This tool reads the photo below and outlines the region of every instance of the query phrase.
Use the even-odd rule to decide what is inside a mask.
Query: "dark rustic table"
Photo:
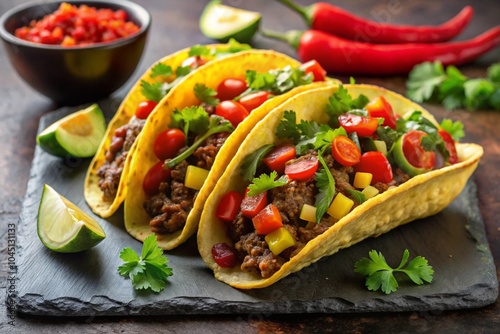
[[[35,331],[39,333],[103,333],[168,332],[211,333],[230,332],[234,333],[343,332],[392,332],[396,333],[453,332],[489,333],[497,330],[500,323],[500,301],[481,309],[441,312],[419,312],[380,314],[344,314],[181,316],[106,318],[81,318],[68,316],[63,318],[25,316],[12,313],[12,308],[2,307],[0,313],[0,333],[21,333]],[[27,185],[35,144],[35,137],[40,117],[59,107],[31,89],[21,80],[9,65],[2,49],[0,55],[0,239],[0,298],[3,302],[10,282],[7,251],[9,245],[16,242],[11,229],[17,223]],[[469,112],[464,110],[448,111],[438,105],[425,105],[439,120],[445,117],[463,121],[466,128],[466,141],[482,144],[486,152],[474,176],[478,189],[479,204],[483,217],[487,235],[496,266],[500,268],[500,150],[500,113],[492,111]],[[437,24],[451,17],[467,4],[474,6],[475,16],[459,39],[470,38],[487,29],[499,24],[500,2],[496,0],[470,1],[462,0],[432,1],[428,0],[410,1],[358,1],[339,0],[331,2],[369,18],[411,24]],[[190,45],[212,42],[201,34],[198,28],[198,18],[207,1],[193,0],[137,0],[153,14],[153,25],[143,59],[133,79],[115,95],[122,98],[133,82],[151,63],[165,55]],[[259,11],[264,14],[263,27],[281,31],[305,28],[300,18],[275,1],[263,0],[248,1],[226,0],[226,4]],[[357,83],[373,83],[404,94],[406,76],[385,77],[356,77]],[[474,63],[460,68],[467,76],[485,76],[487,65],[500,60],[500,51],[498,48]],[[294,51],[285,45],[258,36],[254,42],[254,47],[275,49],[293,55]],[[0,14],[14,6],[27,1],[21,0],[1,0]],[[305,5],[313,1],[300,1]],[[345,81],[347,77],[336,76]]]

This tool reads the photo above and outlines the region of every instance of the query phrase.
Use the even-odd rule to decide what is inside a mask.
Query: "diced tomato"
[[[236,250],[232,247],[224,243],[217,243],[212,246],[211,252],[213,257],[215,261],[220,267],[229,268],[233,267],[237,261],[237,257]]]
[[[236,191],[230,191],[224,195],[223,195],[217,207],[216,212],[216,216],[220,219],[224,221],[228,221],[229,222],[234,220],[236,216],[240,209],[241,203],[242,205],[243,195]]]
[[[397,128],[396,127],[396,119],[392,107],[383,96],[379,96],[368,103],[365,108],[366,108],[370,116],[371,117],[380,118],[384,119],[383,125],[388,126],[393,129]]]
[[[161,161],[151,167],[145,176],[143,182],[143,188],[145,192],[149,197],[157,193],[158,193],[160,184],[169,180],[170,178],[170,169],[163,166],[165,164]]]
[[[393,181],[393,175],[392,168],[388,160],[385,155],[381,152],[375,151],[370,151],[362,154],[361,157],[360,162],[354,166],[355,172],[364,172],[372,174],[372,179],[371,183],[372,185],[378,182],[389,183]]]
[[[451,164],[454,164],[458,162],[458,156],[456,148],[455,143],[450,133],[445,130],[439,130],[438,133],[444,141],[446,149],[448,150],[449,154],[448,162]]]
[[[216,108],[215,114],[222,117],[231,122],[231,124],[235,127],[245,119],[250,113],[239,103],[235,101],[231,100],[227,100],[221,102]]]
[[[345,136],[338,136],[333,139],[332,144],[332,155],[335,160],[342,165],[347,167],[352,166],[360,162],[361,156],[361,152],[357,145],[350,139]]]
[[[291,163],[285,165],[285,169],[284,173],[292,180],[305,181],[312,179],[319,166],[319,161],[317,157],[312,156],[305,159],[298,159]]]
[[[326,76],[327,72],[316,60],[311,60],[303,64],[299,67],[302,69],[308,74],[308,73],[312,73],[314,77],[313,81],[315,82],[320,81],[325,81]]]
[[[200,56],[191,56],[183,61],[181,64],[182,67],[190,67],[193,69],[195,69],[203,65],[207,62],[207,60]]]
[[[286,162],[296,157],[296,150],[294,145],[287,144],[285,145],[278,146],[274,148],[268,153],[266,155],[262,160],[263,163],[267,165],[270,169],[279,173],[280,174],[284,174],[285,166]]]
[[[229,78],[222,81],[219,85],[217,89],[217,98],[221,100],[221,101],[230,100],[234,99],[248,89],[247,83],[243,80],[234,78]]]
[[[252,219],[253,224],[257,234],[265,235],[279,228],[283,225],[281,216],[279,211],[277,207],[272,204],[268,204],[265,208],[255,215]]]
[[[268,203],[267,196],[267,191],[261,193],[253,196],[248,196],[249,189],[247,189],[241,203],[241,212],[245,217],[249,218],[253,218],[255,215],[266,207]]]
[[[402,147],[404,155],[407,161],[413,166],[419,168],[432,169],[434,165],[435,159],[435,151],[425,151],[421,144],[422,138],[429,134],[419,130],[412,130],[406,133],[402,139]]]
[[[149,100],[140,102],[136,110],[135,115],[137,118],[142,119],[147,119],[147,118],[158,104],[156,101]]]
[[[173,128],[167,130],[160,133],[155,140],[153,148],[155,154],[158,159],[162,160],[174,158],[178,154],[179,150],[185,146],[185,135],[183,131],[177,128]]]
[[[358,136],[363,137],[367,137],[373,135],[378,127],[378,120],[375,118],[365,117],[360,115],[350,114],[343,114],[338,117],[339,125],[343,127],[349,135],[350,133],[356,132]]]
[[[239,101],[240,104],[244,106],[247,111],[250,112],[260,106],[264,103],[271,97],[273,96],[272,94],[266,91],[261,91],[253,93],[252,93],[242,97]]]

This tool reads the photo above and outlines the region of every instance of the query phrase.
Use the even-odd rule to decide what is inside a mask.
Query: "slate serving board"
[[[130,281],[116,273],[121,262],[119,255],[121,249],[128,246],[140,252],[142,244],[128,235],[123,226],[123,215],[121,211],[105,221],[95,216],[107,233],[107,239],[91,250],[75,254],[60,254],[49,251],[39,241],[36,230],[36,217],[43,184],[47,183],[82,209],[93,215],[83,199],[83,183],[89,159],[60,159],[47,154],[37,147],[36,149],[26,196],[18,225],[18,293],[17,312],[40,315],[73,316],[186,314],[263,313],[322,313],[428,311],[475,308],[493,303],[499,294],[495,266],[489,248],[477,200],[475,182],[469,181],[462,194],[447,208],[437,215],[405,225],[376,238],[371,238],[317,262],[267,288],[249,291],[240,291],[217,281],[198,255],[194,237],[175,251],[166,252],[174,272],[165,290],[158,294],[134,291]],[[434,283],[416,286],[403,279],[397,292],[389,295],[368,291],[364,285],[364,278],[353,271],[354,262],[367,255],[372,248],[382,252],[390,264],[397,265],[405,248],[410,251],[410,259],[419,254],[426,257],[435,270]],[[58,119],[81,108],[64,108],[46,115],[41,119],[39,131]],[[118,106],[118,101],[110,99],[98,103],[109,118]]]

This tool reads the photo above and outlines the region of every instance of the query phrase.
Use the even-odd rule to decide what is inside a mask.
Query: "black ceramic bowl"
[[[127,14],[129,19],[141,28],[138,32],[128,37],[105,43],[99,43],[86,46],[66,47],[34,43],[23,40],[14,36],[14,30],[26,25],[33,19],[38,20],[45,16],[54,12],[63,1],[54,1],[32,2],[13,8],[0,17],[0,35],[9,58],[13,66],[21,77],[34,89],[58,103],[72,105],[95,101],[111,94],[124,85],[132,75],[140,60],[146,43],[147,36],[151,23],[151,15],[142,7],[130,1],[106,0],[97,0],[79,1],[67,0],[66,2],[75,5],[87,4],[92,7],[101,8],[108,8],[114,10],[123,9]]]

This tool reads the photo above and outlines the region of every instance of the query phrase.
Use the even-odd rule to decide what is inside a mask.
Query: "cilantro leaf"
[[[424,282],[431,283],[433,279],[434,270],[428,263],[426,259],[420,256],[416,257],[404,268],[409,258],[409,251],[405,248],[402,259],[398,267],[393,268],[388,265],[382,253],[372,250],[369,253],[369,258],[363,258],[357,261],[354,266],[354,272],[367,276],[366,283],[368,290],[375,291],[381,289],[382,292],[389,294],[396,291],[398,287],[398,283],[393,273],[399,272],[405,274],[416,284],[421,286]]]
[[[360,204],[361,204],[366,201],[366,197],[361,191],[350,189],[348,189],[349,194],[353,197],[354,200]]]
[[[259,91],[264,90],[269,92],[274,95],[280,95],[296,87],[311,83],[313,79],[313,74],[306,74],[301,68],[293,68],[290,66],[287,67],[270,71],[265,73],[260,73],[254,70],[248,70],[246,73],[246,81],[249,88],[244,94],[245,95],[255,91]]]
[[[436,88],[442,83],[445,78],[445,72],[443,66],[440,62],[424,62],[415,66],[409,74],[409,78],[406,84],[408,97],[413,100],[420,103],[428,100],[432,97]]]
[[[189,53],[188,52],[189,57],[196,56],[205,56],[210,55],[212,54],[212,50],[208,46],[202,45],[195,45],[190,48]]]
[[[153,101],[158,102],[166,95],[166,90],[164,86],[161,82],[148,83],[147,81],[143,80],[141,82],[141,89],[142,93],[146,99]]]
[[[461,141],[459,140],[465,136],[463,123],[459,121],[454,121],[450,119],[443,119],[441,123],[440,124],[441,128],[449,133],[456,142]]]
[[[164,76],[169,76],[173,74],[174,74],[172,67],[163,63],[160,62],[158,63],[152,67],[150,77],[155,78],[153,77]]]
[[[325,149],[321,150],[323,151],[318,152],[318,158],[323,168],[316,172],[315,176],[316,186],[319,191],[315,198],[316,214],[316,222],[320,222],[323,216],[327,211],[329,207],[333,200],[335,193],[335,181],[325,161],[322,156]]]
[[[301,134],[300,130],[297,126],[296,119],[296,112],[289,110],[285,110],[283,116],[283,118],[278,125],[276,132],[277,138],[285,138],[292,139],[296,141],[300,138]]]
[[[159,292],[164,289],[169,276],[173,275],[173,271],[168,265],[168,259],[163,253],[162,249],[158,247],[155,234],[152,234],[144,240],[141,257],[132,249],[126,246],[120,253],[120,258],[125,262],[118,267],[118,273],[123,276],[130,278],[135,289],[137,290],[146,289],[150,289],[155,292]]]
[[[484,109],[488,108],[490,96],[494,93],[495,89],[495,85],[490,81],[486,79],[479,79],[470,79],[464,83],[465,99],[464,103],[466,108],[474,110],[479,109]]]
[[[261,174],[258,178],[254,178],[249,186],[248,185],[249,190],[247,194],[249,196],[253,196],[274,188],[286,185],[288,182],[288,178],[286,175],[282,175],[280,178],[276,179],[278,175],[277,171],[272,171],[270,175],[265,174]]]
[[[329,101],[326,107],[326,112],[330,117],[331,122],[334,126],[338,126],[338,116],[354,109],[363,109],[369,101],[369,99],[365,95],[361,94],[354,100],[347,90],[340,84],[338,91],[333,94],[329,99]]]
[[[251,181],[254,177],[260,164],[261,164],[262,160],[265,156],[274,146],[273,144],[268,144],[261,147],[255,151],[245,157],[242,163],[241,168],[241,174],[244,180]]]
[[[438,88],[438,93],[439,99],[441,99],[444,106],[449,109],[453,109],[461,107],[465,96],[464,88],[464,84],[467,79],[456,67],[451,65],[446,68],[446,76],[443,80]]]
[[[199,83],[196,83],[194,89],[194,93],[197,99],[209,105],[216,106],[220,103],[219,99],[215,97],[217,93],[214,89],[210,88],[203,84]]]
[[[194,106],[190,107],[187,107],[180,111],[176,109],[172,114],[170,123],[169,128],[177,128],[183,130],[187,138],[189,132],[193,132],[197,134],[201,134],[205,132],[209,125],[209,116],[207,112],[200,106]]]
[[[500,83],[500,63],[498,63],[491,65],[487,70],[487,78],[492,82],[496,83]]]

